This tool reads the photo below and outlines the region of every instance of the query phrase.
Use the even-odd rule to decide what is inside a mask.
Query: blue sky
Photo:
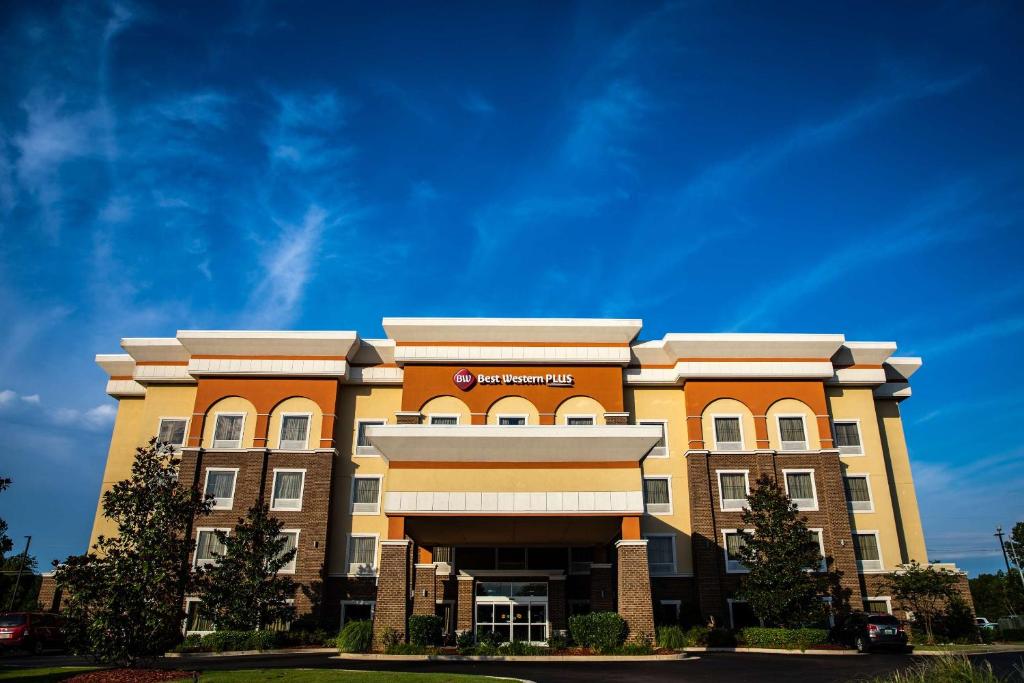
[[[646,339],[671,331],[841,332],[856,340],[897,340],[902,354],[921,354],[925,361],[903,410],[931,556],[979,572],[1002,564],[991,531],[1024,518],[1021,365],[1016,361],[1024,347],[1023,124],[1024,15],[1019,3],[671,3],[395,3],[382,10],[371,3],[7,3],[0,4],[0,316],[0,467],[15,483],[0,499],[15,539],[30,533],[41,563],[86,549],[114,411],[93,354],[117,351],[122,336],[170,336],[182,328],[354,329],[378,337],[383,315],[612,316],[644,318]]]

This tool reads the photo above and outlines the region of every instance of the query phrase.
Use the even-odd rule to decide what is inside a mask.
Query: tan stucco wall
[[[743,445],[743,450],[754,450],[756,446],[756,436],[753,415],[748,407],[743,403],[734,399],[724,398],[710,402],[702,414],[702,426],[706,448],[714,451],[716,447],[715,439],[714,420],[715,416],[740,416]]]
[[[898,402],[889,400],[882,400],[875,403],[884,445],[886,446],[890,468],[890,486],[898,506],[899,528],[901,532],[905,562],[915,561],[922,563],[928,562],[925,541],[907,447]]]
[[[471,412],[465,402],[453,396],[440,396],[427,401],[424,405],[421,411],[424,416],[424,424],[429,424],[429,415],[458,415],[460,425],[472,425]]]
[[[772,404],[767,411],[767,426],[770,449],[782,450],[780,431],[778,421],[778,416],[803,416],[808,450],[820,450],[820,438],[816,416],[809,406],[795,399],[782,399]]]
[[[233,414],[244,414],[242,439],[241,448],[253,448],[255,432],[257,423],[257,411],[251,402],[241,397],[234,396],[222,399],[213,404],[207,413],[203,431],[202,446],[207,449],[212,448],[218,413]]]
[[[280,448],[281,417],[286,413],[308,414],[311,416],[307,444],[307,449],[314,449],[319,447],[322,427],[322,411],[316,402],[304,397],[293,397],[280,402],[273,410],[269,419],[268,447],[272,449]]]
[[[596,425],[601,425],[606,424],[604,414],[606,410],[599,402],[592,398],[584,396],[574,396],[561,403],[556,410],[555,424],[560,425],[565,425],[567,416],[594,416]]]
[[[498,424],[498,417],[503,415],[508,416],[527,415],[527,425],[536,425],[540,424],[539,417],[539,412],[535,405],[527,399],[517,396],[507,396],[496,401],[490,406],[487,416],[487,424],[495,425]]]

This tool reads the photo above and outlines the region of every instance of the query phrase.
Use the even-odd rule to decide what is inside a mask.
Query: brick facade
[[[61,598],[61,592],[58,588],[56,583],[55,578],[52,574],[44,574],[42,576],[37,600],[41,609],[48,612],[59,612],[62,603]]]
[[[653,607],[646,541],[618,541],[617,546],[617,594],[618,612],[625,620],[629,629],[628,642],[653,641],[655,633],[654,626]]]
[[[411,550],[411,541],[398,541],[390,540],[381,542],[376,604],[374,616],[374,635],[375,643],[379,648],[382,644],[382,638],[388,629],[392,629],[398,633],[400,641],[404,641],[407,628],[407,618],[409,606],[409,569]]]
[[[415,576],[412,614],[431,615],[435,614],[438,595],[437,567],[433,564],[415,564]]]
[[[596,563],[591,566],[590,577],[590,609],[595,612],[604,611],[613,611],[615,604],[615,585],[613,577],[612,565],[608,563]]]
[[[474,627],[474,600],[475,582],[472,577],[461,576],[457,577],[456,632],[461,633],[467,631],[472,631]]]

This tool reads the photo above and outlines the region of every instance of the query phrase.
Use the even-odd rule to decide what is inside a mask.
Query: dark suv
[[[0,615],[0,647],[4,650],[24,650],[41,655],[45,649],[64,648],[64,638],[59,617],[55,614],[36,612],[13,612]]]
[[[908,640],[904,627],[896,617],[888,614],[872,614],[856,611],[848,616],[832,630],[832,640],[837,643],[856,647],[859,652],[867,652],[877,649],[896,649],[902,651],[906,649]]]

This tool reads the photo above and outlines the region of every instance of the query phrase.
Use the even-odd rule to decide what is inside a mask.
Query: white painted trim
[[[733,512],[745,510],[749,504],[745,497],[739,507],[726,505],[726,500],[723,496],[723,491],[721,474],[744,474],[746,495],[749,496],[750,492],[749,470],[745,469],[717,469],[715,470],[720,502],[720,507],[721,511]],[[733,501],[740,499],[729,499]]]
[[[295,533],[295,553],[292,559],[292,565],[291,569],[283,568],[278,571],[279,574],[288,574],[292,575],[296,573],[298,556],[299,553],[300,529],[281,529],[280,534],[286,534]]]
[[[802,506],[795,500],[792,501],[797,504],[800,511],[819,511],[819,501],[816,486],[815,470],[811,468],[797,468],[789,469],[785,468],[782,470],[784,485],[784,489],[788,497],[789,494],[788,481],[788,474],[809,474],[811,478],[813,498],[810,506]]]
[[[447,414],[449,413],[433,413],[427,416],[428,420],[428,424],[433,425],[433,420],[435,417],[446,418],[454,418],[456,422],[455,421],[455,425],[459,424],[461,420],[461,416],[456,413]],[[453,426],[451,425],[435,425],[436,426]]]
[[[879,573],[885,571],[885,566],[880,539],[880,535],[878,530],[861,530],[857,529],[852,531],[852,536],[865,535],[873,535],[876,541],[876,545],[878,552],[878,560],[869,560],[865,561],[857,560],[858,570],[859,573]],[[865,562],[878,563],[877,567],[873,565],[865,566]],[[855,542],[854,549],[856,554],[857,546]]]
[[[861,426],[861,418],[831,418],[833,442],[834,446],[839,452],[841,456],[865,456],[863,433]],[[836,423],[855,423],[860,445],[855,447],[845,446],[839,446],[837,442],[837,435],[835,427]],[[854,450],[843,450],[846,449],[856,449]]]
[[[563,424],[570,427],[569,422],[570,419],[588,418],[592,421],[590,426],[597,424],[596,419],[596,414],[566,414],[564,417]],[[574,426],[589,426],[587,425],[571,425]]]
[[[185,425],[182,443],[176,444],[170,444],[175,447],[184,447],[188,441],[191,418],[190,417],[168,416],[162,416],[158,418],[158,428],[156,434],[158,439],[162,428],[162,423],[165,421],[184,421]]]
[[[216,560],[200,560],[198,557],[198,550],[200,546],[199,539],[201,533],[205,531],[211,533],[218,530],[230,535],[231,528],[225,527],[196,527],[194,542],[195,546],[193,553],[192,567],[195,568],[199,566],[203,566],[215,563]]]
[[[370,605],[370,621],[373,621],[376,605],[376,600],[363,600],[349,599],[349,600],[340,600],[340,627],[343,627],[347,619],[346,614],[346,605]]]
[[[714,446],[711,450],[729,452],[743,451],[745,445],[745,437],[743,425],[743,414],[725,414],[715,413],[710,415],[714,442]],[[733,418],[738,421],[740,437],[739,448],[720,448],[717,431],[717,425],[715,421],[716,418]]]
[[[648,552],[649,572],[651,576],[659,576],[674,573],[677,566],[677,561],[676,534],[672,533],[647,533],[642,535],[644,543],[648,545]],[[650,561],[650,547],[648,541],[653,538],[669,538],[672,555],[671,566],[668,570],[658,571]],[[620,541],[615,545],[624,544],[628,544],[628,541]]]
[[[656,511],[652,511],[649,504],[645,500],[644,505],[646,514],[658,516],[672,516],[674,513],[672,487],[672,475],[645,475],[641,478],[645,481],[648,480],[666,480],[667,484],[669,501],[667,505],[667,510]]]
[[[660,418],[639,418],[635,421],[637,425],[660,425],[662,429],[662,438],[665,445],[662,447],[654,446],[647,455],[647,458],[668,458],[670,454],[670,447],[668,429],[669,420]]]
[[[244,412],[217,412],[214,416],[213,432],[211,436],[211,450],[236,450],[242,448],[245,438],[245,430],[247,414]],[[242,421],[237,444],[232,446],[217,446],[218,442],[216,438],[217,428],[219,420],[221,416],[228,417],[242,416]]]
[[[529,414],[497,414],[495,424],[501,426],[508,426],[512,427],[525,426],[529,425]],[[506,419],[509,418],[523,418],[523,425],[512,424],[502,425],[502,419]]]
[[[871,481],[871,477],[870,473],[854,473],[848,472],[842,475],[844,479],[849,478],[863,477],[866,481],[869,498],[867,507],[862,509],[855,509],[852,501],[847,500],[848,510],[854,514],[861,513],[871,513],[875,512],[873,491]]]
[[[796,413],[775,414],[777,432],[779,440],[780,451],[807,451],[809,448],[807,422],[805,414]],[[801,421],[804,438],[803,442],[787,442],[783,441],[781,425],[781,418],[799,418]],[[797,443],[802,446],[797,448]],[[792,444],[788,448],[786,444]]]
[[[862,607],[866,611],[866,602],[871,601],[884,601],[887,606],[887,613],[891,615],[892,613],[892,598],[889,596],[869,596],[863,598],[862,603]]]
[[[205,472],[203,492],[204,498],[207,494],[209,483],[209,474],[211,471],[218,472],[231,472],[235,475],[232,480],[231,496],[225,499],[214,498],[214,503],[210,510],[231,510],[233,506],[233,499],[237,484],[237,479],[239,468],[219,467],[207,467]],[[227,504],[220,504],[220,500],[226,500]]]
[[[347,576],[352,577],[376,577],[379,571],[380,551],[381,544],[379,540],[380,533],[347,533],[345,566],[348,568]],[[351,558],[353,548],[352,541],[355,538],[374,538],[374,559],[371,571],[353,572]]]
[[[368,426],[381,425],[388,425],[388,418],[377,418],[363,417],[356,419],[353,440],[353,454],[357,457],[380,457],[380,452],[375,446],[358,446],[359,439],[360,425],[364,423],[373,423]]]
[[[659,599],[659,605],[663,606],[667,605],[671,605],[675,607],[676,616],[675,617],[675,621],[678,622],[681,616],[681,611],[682,601],[679,599]]]
[[[280,419],[278,439],[278,450],[300,451],[308,449],[309,440],[312,426],[312,412],[284,412],[280,414]],[[286,417],[307,417],[306,437],[301,448],[285,448],[283,439],[284,421]]]
[[[749,535],[753,535],[754,529],[739,529],[733,528],[731,529],[721,529],[722,539],[722,544],[725,572],[728,574],[744,574],[749,573],[749,569],[747,569],[738,561],[733,561],[729,559],[728,552],[727,535],[732,534],[745,533]],[[732,563],[734,568],[729,568]]]
[[[353,475],[350,491],[350,514],[354,516],[375,516],[380,514],[381,500],[383,496],[383,474],[377,474],[373,475]],[[355,511],[355,499],[356,481],[360,479],[374,479],[378,480],[378,492],[376,504],[373,510]],[[364,503],[360,505],[368,505]]]
[[[275,468],[273,472],[271,492],[271,511],[281,511],[298,512],[302,510],[303,503],[306,469],[294,468]],[[298,507],[284,507],[277,505],[275,495],[277,477],[279,473],[302,473],[302,480],[300,486],[300,496],[298,500]],[[286,500],[294,500],[292,499],[283,499]]]

